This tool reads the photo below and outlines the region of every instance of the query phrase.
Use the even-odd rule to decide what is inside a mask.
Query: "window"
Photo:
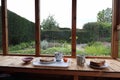
[[[40,13],[41,11],[40,15],[41,21],[40,20],[41,26],[41,54],[44,55],[52,55],[56,52],[61,52],[65,55],[71,55],[71,30],[72,32],[71,20],[72,4],[72,0],[40,0]]]
[[[112,31],[111,33],[112,29],[112,0],[98,0],[100,1],[96,0],[77,0],[77,30],[76,34],[77,38],[77,43],[76,47],[77,51],[77,54],[84,54],[90,56],[110,56],[111,54],[111,39]]]
[[[1,10],[1,0],[0,2],[0,55],[2,52],[2,21],[1,21],[2,19],[1,16],[2,18],[1,13],[2,15]]]
[[[64,26],[61,26],[63,22],[62,22],[63,20],[67,21],[68,18],[68,23],[66,27],[65,25],[65,29],[60,30],[63,31],[67,29],[67,31],[69,26],[71,32],[68,34],[72,34],[67,37],[69,40],[68,44],[69,46],[71,42],[71,47],[70,45],[71,50],[68,52],[71,52],[72,57],[75,57],[76,55],[76,50],[77,48],[77,54],[82,53],[87,53],[83,51],[78,48],[80,47],[76,47],[76,45],[85,43],[86,44],[82,46],[84,47],[87,43],[88,46],[88,42],[90,46],[94,42],[100,41],[104,41],[108,40],[110,44],[111,42],[112,44],[113,45],[108,47],[110,48],[111,46],[112,52],[112,56],[113,58],[117,58],[118,52],[117,47],[118,49],[116,38],[118,38],[117,30],[116,26],[120,24],[119,17],[119,4],[120,4],[119,0],[109,0],[105,1],[106,0],[99,0],[104,2],[100,3],[98,4],[94,2],[98,2],[98,0],[95,0],[93,1],[90,6],[88,6],[90,4],[89,0],[68,0],[64,0],[64,2],[62,2],[62,0],[54,1],[55,0],[50,0],[51,2],[53,1],[53,3],[49,3],[49,4],[53,5],[57,4],[56,6],[49,10],[55,9],[53,10],[59,9],[61,15],[64,13],[65,14],[69,14],[67,15],[60,16],[59,17],[57,13],[53,13],[56,11],[49,12],[49,14],[45,14],[48,12],[43,12],[45,11],[49,8],[51,8],[51,6],[47,5],[48,2],[45,1],[49,1],[47,0],[35,0],[35,6],[33,0],[25,0],[28,2],[26,3],[25,1],[21,0],[19,1],[22,2],[17,5],[18,0],[16,0],[13,2],[9,0],[1,0],[3,4],[1,4],[5,7],[2,7],[3,11],[4,14],[2,14],[3,18],[1,19],[3,20],[2,22],[4,23],[2,28],[3,36],[3,43],[6,45],[2,45],[3,47],[3,54],[7,54],[8,52],[7,46],[8,44],[7,39],[9,36],[9,52],[13,53],[15,52],[11,50],[11,46],[16,46],[16,44],[11,44],[12,37],[15,33],[7,35],[7,27],[10,28],[10,23],[11,19],[9,15],[10,12],[8,11],[8,19],[6,15],[7,10],[6,8],[8,5],[8,10],[12,11],[19,15],[16,11],[12,10],[9,5],[11,5],[18,9],[18,12],[19,11],[22,13],[33,14],[29,17],[34,17],[34,11],[35,13],[35,20],[31,21],[33,25],[34,23],[35,25],[35,32],[33,31],[34,33],[30,35],[31,31],[29,31],[27,36],[26,37],[24,33],[24,38],[21,38],[21,36],[17,36],[20,41],[19,40],[15,40],[19,43],[21,43],[25,38],[25,42],[28,36],[32,37],[33,45],[35,46],[31,46],[35,48],[35,51],[34,50],[33,50],[32,54],[34,54],[34,51],[37,57],[40,54],[44,55],[44,52],[42,52],[42,42],[43,42],[50,37],[52,39],[48,39],[51,41],[47,41],[47,44],[49,45],[51,42],[54,43],[52,47],[50,48],[55,48],[53,47],[57,45],[57,40],[58,42],[60,41],[56,39],[55,35],[58,35],[58,33],[61,33],[56,30],[54,30],[54,32],[57,31],[56,34],[52,34],[52,36],[48,36],[51,35],[50,30],[46,31],[47,35],[45,33],[43,26],[43,22],[48,18],[49,19],[52,15],[53,20],[52,18],[53,22],[55,20],[60,25],[60,29]],[[104,8],[100,9],[96,7],[102,5],[102,7],[104,6],[102,3],[109,3],[109,1],[111,6],[112,6],[112,2],[113,4],[113,10],[112,10],[114,14],[113,13],[112,27],[112,31],[111,31],[113,35],[111,36],[111,32],[106,35],[106,32],[108,31],[102,31],[98,29],[101,28],[105,28],[103,27],[96,27],[92,29],[94,33],[90,33],[86,30],[82,30],[80,29],[84,27],[81,27],[81,21],[84,21],[81,17],[84,13],[86,16],[84,17],[85,21],[87,19],[88,21],[82,24],[82,26],[86,26],[83,24],[94,22],[94,23],[90,25],[98,26],[98,25],[102,26],[105,25],[110,26],[107,24],[101,24],[95,23],[96,21],[101,21],[96,19],[95,21],[93,19],[92,14],[94,14],[94,16],[98,16],[95,14],[104,9],[106,10],[108,6]],[[90,17],[88,16],[92,10],[92,9],[97,10],[99,11],[92,13]],[[17,29],[21,29],[22,31],[18,32],[18,34],[22,33],[22,36],[24,31],[23,31],[25,27],[22,30],[21,28],[23,27],[21,27]],[[24,9],[21,7],[19,8],[18,6],[22,4],[22,6],[24,6],[23,3],[25,3],[26,4],[24,8]],[[30,8],[31,6],[29,6],[30,2],[32,2],[33,6],[32,8]],[[64,6],[64,3],[66,4],[64,8],[62,9],[60,9],[58,8]],[[9,31],[12,29],[8,29],[8,32],[15,32],[14,28],[13,31]],[[60,5],[58,4],[57,3],[59,1],[63,3]],[[66,13],[63,9],[69,9]],[[26,32],[29,30],[28,25],[26,31]],[[25,16],[21,15],[22,17],[27,19]],[[110,54],[108,51],[107,53],[108,57]],[[47,4],[43,5],[44,1],[47,2],[45,3]],[[25,54],[24,50],[21,54]],[[84,4],[82,8],[81,10],[82,3],[83,4]],[[79,34],[83,33],[85,36]],[[99,44],[102,45],[99,42],[95,44]],[[94,6],[92,7],[92,5],[93,2],[94,4]],[[98,55],[99,54],[94,54],[94,56]],[[32,12],[28,12],[29,9]],[[62,20],[58,20],[56,19],[64,19]],[[20,51],[18,49],[18,47],[16,51]],[[26,51],[29,48],[25,48]],[[50,52],[49,52],[51,54],[55,52]],[[25,12],[21,11],[22,10],[25,10]],[[7,25],[7,19],[8,21],[8,26]],[[35,34],[34,37],[31,35]],[[110,38],[111,37],[112,37],[112,42]],[[35,12],[34,10],[34,5],[35,7]],[[89,9],[87,8],[90,7],[92,8]],[[47,45],[47,48],[45,49],[49,49]],[[77,4],[77,9],[76,6],[76,2]],[[76,23],[76,19],[77,21],[77,26]],[[41,28],[41,32],[40,30],[39,28]],[[23,9],[19,10],[21,8],[22,8]],[[81,16],[79,14],[82,14]],[[45,15],[45,17],[42,16]],[[18,21],[19,22],[23,20]],[[84,2],[79,2],[82,1]],[[46,8],[47,8],[47,9],[43,9]],[[40,14],[39,12],[40,9]],[[90,12],[85,12],[88,11]],[[77,16],[76,14],[77,11]],[[103,16],[106,17],[108,16]],[[30,23],[29,25],[31,26]],[[15,43],[17,42],[12,42]],[[109,51],[111,52],[110,49]],[[7,1],[7,5],[6,3]],[[88,2],[89,4],[87,4]],[[64,31],[63,33],[65,33]],[[62,43],[64,43],[63,41]],[[53,50],[55,51],[55,49]],[[41,53],[40,51],[41,49]],[[44,49],[43,51],[45,51]],[[70,55],[69,53],[68,55]],[[69,2],[66,2],[67,1]],[[54,3],[56,4],[53,4]],[[28,9],[25,9],[26,8]],[[17,19],[16,20],[17,22]],[[44,21],[43,20],[44,18]],[[95,34],[97,35],[94,35]],[[79,49],[79,52],[78,50]],[[15,53],[16,55],[16,52]]]
[[[12,0],[7,0],[7,6],[8,12],[7,10],[8,14],[7,12],[8,16],[8,37],[9,41],[8,39],[9,43],[9,54],[31,54],[31,55],[35,54],[35,18],[34,14],[35,16],[34,12],[35,14],[34,9],[35,5],[34,4],[34,0],[14,0],[10,1]]]

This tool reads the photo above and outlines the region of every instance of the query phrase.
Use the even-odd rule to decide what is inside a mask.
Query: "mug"
[[[84,65],[85,61],[85,56],[83,55],[77,55],[77,65],[81,65],[79,66]]]
[[[63,57],[63,54],[60,52],[55,52],[55,58],[57,62],[60,62]]]

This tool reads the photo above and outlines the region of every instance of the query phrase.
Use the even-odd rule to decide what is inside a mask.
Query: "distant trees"
[[[112,9],[110,8],[108,8],[104,10],[98,12],[97,17],[97,22],[91,22],[84,24],[83,29],[80,33],[79,31],[81,31],[77,29],[77,30],[79,33],[76,33],[78,37],[78,39],[76,39],[84,43],[85,41],[86,40],[87,40],[86,42],[88,42],[94,40],[101,40],[103,38],[110,38],[111,34],[111,29],[112,13]],[[34,39],[35,37],[35,26],[33,22],[31,22],[28,20],[10,11],[8,11],[8,30],[9,44],[16,45],[14,44],[18,44],[22,42],[26,42],[31,41],[36,39]],[[41,24],[41,28],[42,30],[41,32],[42,36],[40,37],[44,38],[48,37],[52,39],[53,39],[53,37],[59,40],[65,40],[69,41],[69,37],[71,36],[71,29],[69,28],[61,28],[60,29],[59,24],[54,18],[54,16],[49,15],[46,19],[45,18]],[[2,35],[2,28],[1,24],[2,26],[1,15],[1,9],[0,11],[0,39],[1,37],[0,41],[0,45],[1,45]],[[86,35],[91,39],[88,40],[89,39],[83,36]],[[100,38],[97,37],[99,34]],[[81,39],[86,38],[83,40]],[[81,37],[82,36],[84,37]]]
[[[59,25],[56,21],[53,16],[49,15],[46,20],[45,18],[41,24],[42,31],[43,30],[54,30],[52,31],[56,30],[59,30]]]
[[[102,40],[110,41],[111,31],[111,24],[107,23],[91,22],[90,23],[86,23],[83,27],[83,30],[85,30],[90,33],[88,35],[92,36],[90,37],[92,41],[96,41],[97,39],[97,41]]]
[[[110,41],[111,34],[111,30],[112,16],[112,9],[111,8],[108,8],[104,10],[103,8],[103,10],[98,12],[97,17],[97,22],[91,22],[84,24],[83,29],[83,30],[87,30],[85,31],[89,32],[90,37],[91,35],[91,40],[95,41],[96,40],[103,40],[104,39],[106,41]]]
[[[104,10],[103,8],[103,10],[98,12],[97,17],[97,22],[110,23],[112,22],[112,9],[111,8],[107,8],[107,9]]]
[[[8,34],[9,40],[9,44],[15,45],[16,44],[20,44],[18,43],[24,42],[33,41],[35,37],[35,27],[34,23],[16,14],[10,11],[8,11],[8,32],[9,36]]]

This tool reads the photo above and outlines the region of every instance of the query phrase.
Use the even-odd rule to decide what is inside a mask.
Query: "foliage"
[[[34,54],[35,53],[35,49],[33,48],[28,48],[30,49],[26,49],[16,50],[10,51],[10,53],[21,54]]]
[[[9,53],[22,54],[34,54],[35,52],[35,47],[34,49],[35,43],[33,40],[32,42],[28,42],[17,44],[19,45],[10,46],[9,51],[11,52]],[[48,48],[44,49],[41,49],[41,53],[44,54],[53,54],[57,51],[64,53],[65,55],[69,55],[71,52],[71,47],[68,43],[64,42],[63,44],[62,42],[62,45],[55,47]]]
[[[91,22],[88,22],[90,23],[86,23],[83,27],[83,30],[85,30],[89,33],[90,39],[90,41],[105,41],[103,40],[111,41],[106,39],[109,39],[111,36],[111,24],[107,23]]]
[[[107,9],[104,10],[103,8],[103,10],[98,12],[97,17],[97,21],[100,22],[112,23],[112,9],[111,8],[107,8]]]
[[[68,43],[72,42],[71,41],[70,36],[71,38],[71,31],[70,30],[64,31],[66,30],[62,31],[61,30],[59,31],[41,31],[41,38],[42,40],[47,39],[47,41],[53,41],[54,40],[59,42],[62,41],[66,41]],[[90,35],[87,31],[83,30],[80,30],[76,32],[77,39],[77,43],[86,43],[92,41],[90,40],[91,36],[88,35]]]
[[[110,47],[108,47],[104,46],[101,42],[95,42],[91,44],[90,42],[90,45],[86,46],[85,49],[85,53],[87,53],[89,55],[110,55]]]
[[[49,48],[45,50],[41,50],[41,53],[44,54],[54,54],[56,52],[61,52],[65,55],[70,55],[71,51],[71,48],[59,47],[51,47],[53,48]]]
[[[44,50],[48,48],[48,44],[47,40],[43,40],[42,42],[41,40],[41,48]]]
[[[35,34],[35,30],[34,23],[18,15],[13,12],[8,10],[7,13],[8,11],[8,32],[9,36],[8,34],[9,43],[10,45],[14,45],[18,44],[22,42],[28,42],[34,40]],[[2,42],[1,41],[2,37],[1,39],[2,33],[2,26],[1,25],[2,25],[1,21],[2,23],[1,18],[1,6],[0,8],[0,46]]]
[[[16,45],[10,46],[9,50],[12,51],[22,50],[27,49],[34,48],[35,44],[35,42],[33,41],[31,42],[24,42]]]
[[[59,30],[63,30],[67,31],[68,30],[72,30],[69,28],[59,28]]]
[[[76,53],[78,54],[91,55],[97,56],[95,55],[99,56],[110,55],[110,47],[104,46],[103,43],[99,42],[93,42],[89,43],[85,48],[84,46],[84,50],[77,49]],[[32,46],[35,45],[35,42],[30,42],[28,43],[22,43],[18,45],[12,46],[10,46],[10,53],[20,54],[24,54],[22,53],[27,54],[34,54],[35,52],[35,48]],[[43,54],[47,54],[51,55],[52,53],[52,55],[56,52],[61,52],[65,55],[70,55],[71,53],[71,45],[65,42],[64,41],[63,45],[55,47],[45,48],[47,49],[41,49],[41,53]]]
[[[34,24],[33,22],[29,21],[26,19],[10,11],[8,11],[8,30],[9,36],[8,34],[9,40],[9,44],[15,45],[21,43],[22,42],[26,42],[34,40],[35,31]]]
[[[15,45],[20,43],[23,42],[33,41],[35,38],[35,28],[34,23],[29,21],[22,17],[10,11],[8,11],[8,29],[9,27],[8,31],[9,35],[8,34],[9,40],[9,45]],[[85,43],[98,40],[101,41],[110,41],[111,35],[111,24],[107,23],[97,22],[89,22],[91,23],[86,23],[83,28],[82,30],[77,30],[76,32],[76,36],[78,36],[77,43]],[[60,41],[62,40],[70,43],[71,41],[70,37],[72,32],[71,33],[71,29],[67,28],[59,28],[59,25],[54,18],[54,16],[49,15],[47,19],[44,19],[41,25],[42,26],[41,35],[41,40],[47,39],[47,41],[55,40]],[[2,31],[0,30],[0,46],[2,42],[1,43],[2,37]],[[1,30],[1,16],[0,18],[0,28]]]
[[[35,52],[35,42],[33,41],[29,42],[24,42],[16,45],[10,46],[9,51],[11,52],[9,53],[22,54],[34,54]]]
[[[59,25],[55,20],[53,16],[49,15],[46,20],[45,18],[41,24],[41,26],[42,30],[59,30]]]
[[[41,38],[42,40],[47,39],[47,41],[56,40],[60,40],[58,41],[62,40],[65,41],[70,42],[69,36],[70,38],[71,34],[71,31],[50,31],[42,30],[41,33]]]

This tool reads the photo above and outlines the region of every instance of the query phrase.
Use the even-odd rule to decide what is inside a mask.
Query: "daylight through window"
[[[112,27],[112,0],[98,0],[100,1],[96,0],[77,0],[77,33],[76,31],[77,43],[76,47],[77,51],[77,54],[83,54],[91,56],[110,56],[111,52],[111,43]],[[85,4],[87,5],[84,5]]]
[[[9,54],[33,54],[31,55],[35,54],[35,19],[34,14],[35,16],[34,7],[35,7],[34,0],[14,0],[10,1],[12,0],[7,0],[7,6],[8,12],[7,10],[8,18],[8,37],[9,41],[8,39],[9,43]]]

